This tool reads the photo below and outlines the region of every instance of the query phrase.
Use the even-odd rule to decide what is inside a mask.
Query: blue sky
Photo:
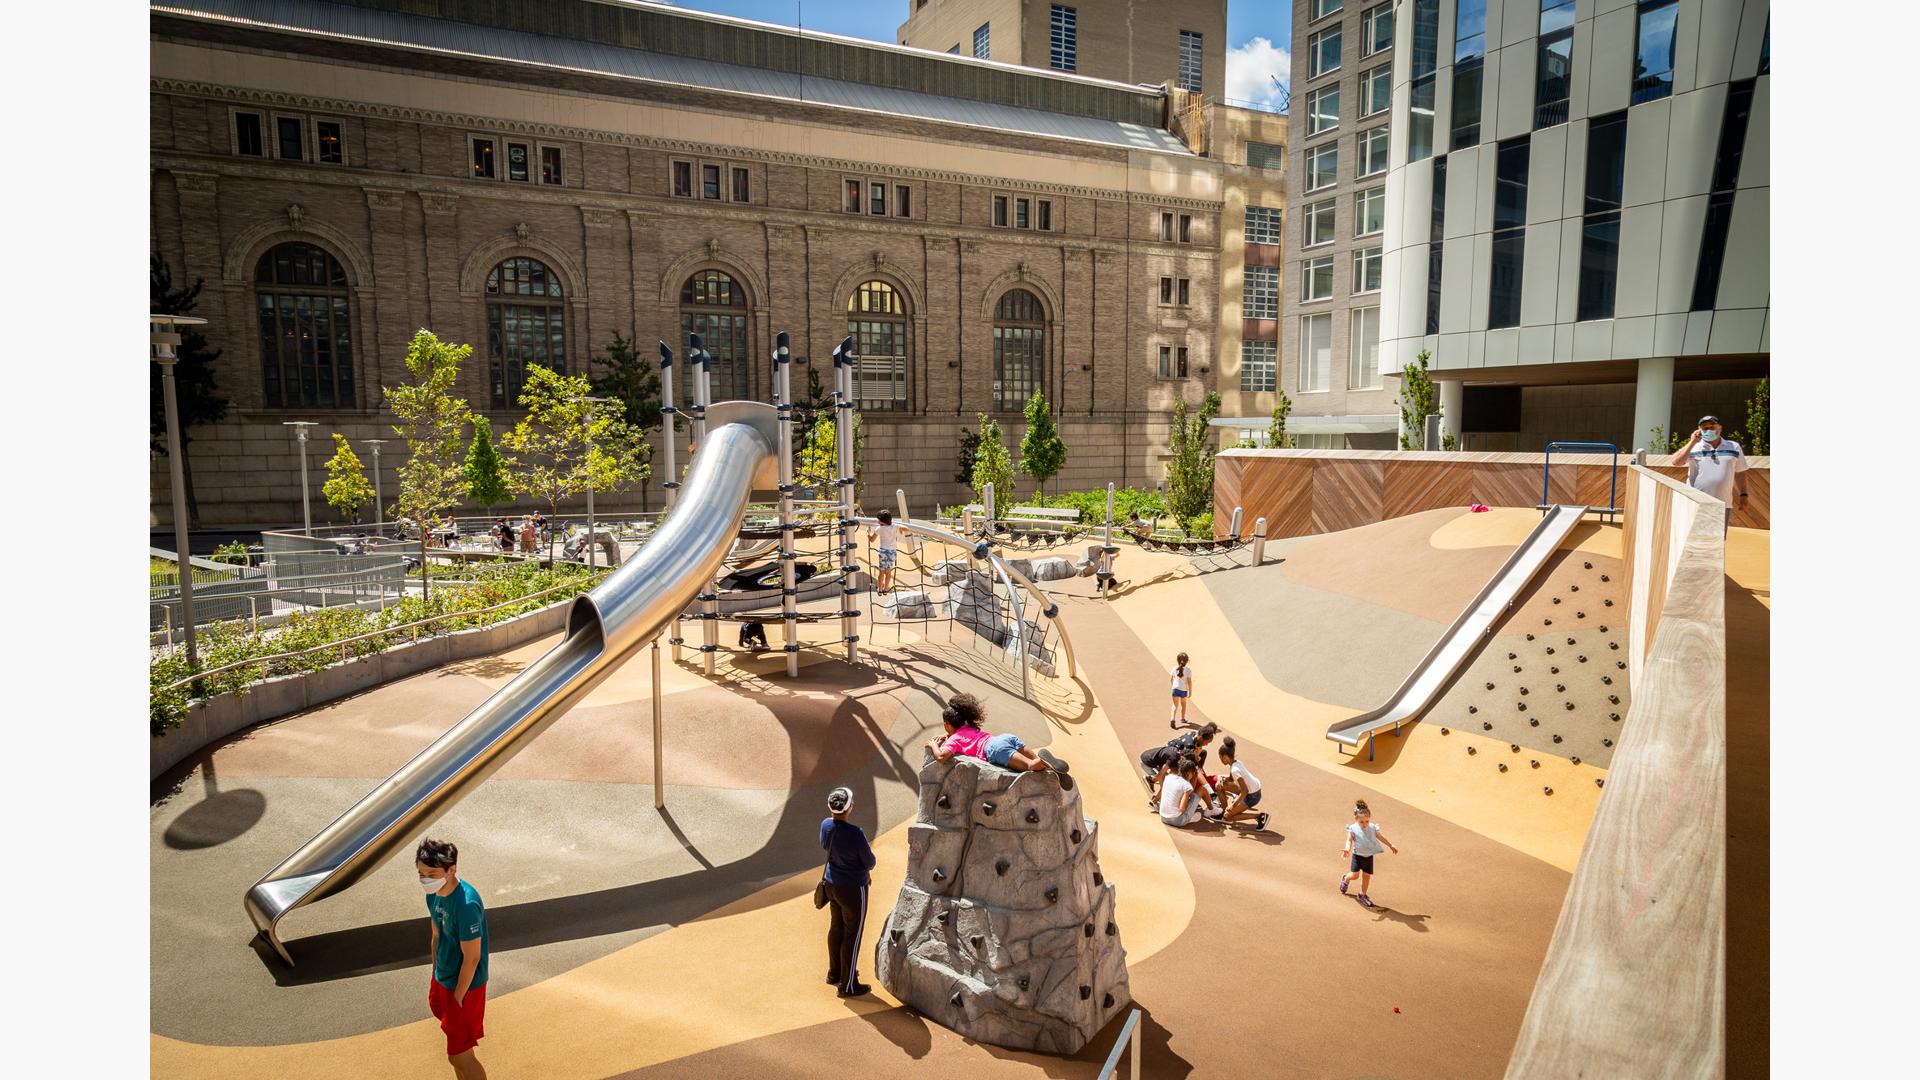
[[[1278,95],[1268,77],[1269,73],[1284,83],[1288,80],[1291,4],[1284,0],[1228,0],[1227,97],[1278,105]],[[799,22],[807,28],[893,43],[896,29],[908,14],[908,0],[676,0],[675,6],[785,24]]]

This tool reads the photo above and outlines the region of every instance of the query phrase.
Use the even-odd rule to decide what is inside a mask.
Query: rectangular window
[[[1325,16],[1342,10],[1345,0],[1312,0],[1312,8],[1309,21],[1316,21]]]
[[[1178,50],[1177,85],[1180,89],[1196,93],[1202,90],[1203,36],[1200,32],[1179,30]]]
[[[1389,110],[1391,103],[1391,64],[1384,64],[1362,73],[1360,84],[1360,109],[1358,115],[1363,118],[1379,114]]]
[[[1280,244],[1282,213],[1279,208],[1261,207],[1246,207],[1245,243]]]
[[[496,177],[495,146],[493,139],[475,138],[471,140],[473,175],[477,178],[491,179]]]
[[[303,141],[303,120],[292,117],[276,117],[277,149],[276,157],[282,160],[305,160]]]
[[[1182,306],[1188,306],[1190,302],[1190,278],[1180,278],[1177,282],[1177,303]]]
[[[1411,162],[1425,159],[1433,154],[1433,132],[1435,115],[1439,12],[1439,0],[1413,0],[1413,38],[1410,53],[1410,99],[1407,161]]]
[[[1356,177],[1367,177],[1383,173],[1388,169],[1390,128],[1386,126],[1380,126],[1361,133],[1356,140],[1357,161]]]
[[[1391,48],[1393,37],[1393,5],[1389,2],[1367,9],[1362,16],[1362,36],[1361,53],[1363,57],[1371,56]]]
[[[869,187],[869,211],[872,216],[887,216],[887,206],[888,184],[881,182],[870,182]]]
[[[1486,0],[1459,0],[1457,8],[1449,150],[1457,150],[1476,145],[1480,140],[1486,42]]]
[[[1386,203],[1385,187],[1374,187],[1355,194],[1354,233],[1356,237],[1370,236],[1383,232]]]
[[[1353,263],[1353,279],[1351,293],[1356,294],[1379,292],[1381,287],[1382,249],[1377,247],[1356,250],[1352,253]]]
[[[1174,238],[1174,214],[1163,212],[1160,216],[1160,240],[1164,242],[1172,242]]]
[[[1037,200],[1037,227],[1042,231],[1051,231],[1053,227],[1052,221],[1051,200]]]
[[[1317,78],[1336,70],[1341,66],[1341,49],[1342,27],[1334,25],[1309,37],[1309,78]]]
[[[1244,392],[1271,392],[1276,389],[1277,343],[1273,341],[1241,341],[1240,389]]]
[[[1056,70],[1077,71],[1077,8],[1052,4],[1050,12],[1050,50],[1049,55],[1050,67]]]
[[[1587,217],[1583,222],[1579,275],[1577,320],[1611,319],[1614,314],[1620,223],[1620,214],[1614,213]]]
[[[1410,86],[1409,128],[1408,135],[1408,163],[1430,157],[1433,152],[1433,137],[1436,95],[1436,76],[1428,75],[1414,78]]]
[[[721,190],[720,169],[719,165],[703,164],[701,168],[701,194],[704,199],[717,200],[721,198]]]
[[[997,195],[993,197],[993,225],[997,227],[1006,227],[1008,223],[1009,200],[1007,196]]]
[[[1307,184],[1305,190],[1310,192],[1333,185],[1336,181],[1337,171],[1337,143],[1329,142],[1308,149],[1306,153],[1307,175]]]
[[[247,112],[235,113],[236,154],[257,157],[264,156],[264,147],[260,114]]]
[[[692,180],[691,163],[682,161],[673,161],[672,166],[672,195],[682,197],[690,197],[692,193]]]
[[[1576,316],[1578,320],[1605,319],[1614,316],[1626,145],[1627,113],[1623,111],[1593,119],[1589,126]]]
[[[1302,392],[1327,391],[1331,352],[1332,313],[1320,313],[1302,317],[1299,380],[1298,389]]]
[[[557,147],[541,147],[542,183],[548,185],[564,185],[562,154],[561,149]]]
[[[745,203],[750,202],[750,174],[748,169],[740,167],[732,167],[730,171],[731,185],[731,200],[738,203]]]
[[[843,212],[852,213],[858,213],[862,212],[863,196],[863,188],[861,180],[845,180],[843,199]]]
[[[1333,291],[1334,263],[1334,256],[1328,255],[1302,262],[1302,285],[1301,298],[1303,302],[1330,299]]]
[[[508,181],[521,182],[529,182],[531,177],[531,167],[530,148],[524,143],[507,143],[507,152],[508,170],[507,175]]]
[[[1324,201],[1308,204],[1301,215],[1302,235],[1301,247],[1308,248],[1331,242],[1335,239],[1336,200],[1331,198]]]
[[[1678,11],[1678,0],[1639,0],[1637,13],[1635,63],[1630,104],[1638,104],[1667,97],[1671,94]]]
[[[897,184],[894,189],[895,195],[895,215],[904,218],[912,217],[911,208],[910,186]]]
[[[1716,304],[1741,162],[1749,124],[1756,81],[1749,79],[1730,84],[1717,149],[1710,196],[1702,235],[1690,308],[1695,311],[1712,310]]]
[[[1527,185],[1530,156],[1530,142],[1525,136],[1499,144],[1497,153],[1488,328],[1513,327],[1519,324],[1523,273]]]
[[[340,123],[335,121],[318,121],[316,125],[316,160],[321,163],[332,164],[345,164],[344,145]]]
[[[1434,160],[1433,171],[1428,260],[1428,287],[1425,334],[1439,333],[1442,272],[1443,264],[1444,212],[1446,194],[1447,158],[1443,156]]]
[[[1379,359],[1380,307],[1371,307],[1353,310],[1349,348],[1350,359],[1349,388],[1359,390],[1381,388]]]
[[[1410,76],[1415,79],[1436,73],[1438,66],[1438,33],[1440,0],[1413,0],[1413,38],[1410,56]]]
[[[1249,140],[1246,144],[1246,164],[1250,167],[1271,170],[1280,170],[1285,168],[1285,146],[1281,144],[1272,144]]]
[[[1173,300],[1173,277],[1163,276],[1159,280],[1159,303],[1163,305],[1170,305]]]
[[[1179,218],[1179,242],[1184,244],[1192,242],[1192,219],[1191,215],[1181,214]]]
[[[1172,377],[1172,348],[1168,346],[1159,346],[1158,351],[1158,377],[1165,379]]]
[[[1176,378],[1188,378],[1188,347],[1176,347]]]
[[[1575,0],[1541,0],[1536,77],[1535,129],[1565,123],[1569,116]]]
[[[990,23],[983,23],[973,32],[972,43],[972,55],[979,59],[990,59]]]
[[[1307,96],[1308,134],[1313,135],[1334,128],[1338,122],[1340,103],[1340,91],[1337,84],[1318,90],[1309,92]]]
[[[1275,267],[1247,267],[1244,272],[1245,296],[1243,307],[1243,318],[1254,319],[1277,319],[1279,306],[1279,269]]]
[[[1030,200],[1025,198],[1015,198],[1014,203],[1014,227],[1021,229],[1026,229],[1030,227]]]

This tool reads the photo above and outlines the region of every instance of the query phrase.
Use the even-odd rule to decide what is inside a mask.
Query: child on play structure
[[[1066,762],[1045,749],[1030,752],[1018,737],[1009,733],[991,734],[983,729],[984,707],[977,697],[968,693],[960,693],[951,698],[941,713],[947,736],[930,740],[927,744],[928,749],[937,760],[944,762],[957,755],[981,758],[998,767],[1015,771],[1035,771],[1052,770],[1066,774],[1070,768]]]
[[[1186,723],[1187,713],[1187,704],[1190,699],[1193,688],[1193,679],[1188,654],[1183,651],[1177,655],[1176,664],[1170,673],[1171,681],[1171,707],[1170,728],[1177,729]]]
[[[1223,819],[1230,822],[1253,817],[1256,830],[1264,830],[1269,819],[1269,813],[1256,811],[1261,799],[1261,783],[1238,759],[1236,741],[1230,736],[1223,739],[1219,752],[1219,759],[1229,770],[1215,787],[1222,801],[1233,800]]]
[[[894,525],[891,511],[883,509],[876,514],[877,525],[871,527],[869,533],[877,552],[877,591],[884,593],[891,591],[898,554],[900,528]]]
[[[1207,746],[1220,729],[1211,722],[1198,729],[1185,732],[1163,745],[1150,748],[1138,755],[1143,772],[1142,779],[1148,788],[1151,800],[1167,774],[1177,771],[1179,756]]]
[[[1369,896],[1370,881],[1374,871],[1374,856],[1385,849],[1397,854],[1398,850],[1381,832],[1377,823],[1372,822],[1368,805],[1364,800],[1356,800],[1353,811],[1354,821],[1346,827],[1347,838],[1342,854],[1349,859],[1349,870],[1340,878],[1338,888],[1343,895],[1348,893],[1350,883],[1357,877],[1360,883],[1357,898],[1362,905],[1368,908],[1375,907]]]

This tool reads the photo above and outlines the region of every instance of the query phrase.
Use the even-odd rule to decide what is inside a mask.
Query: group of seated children
[[[1230,735],[1221,742],[1218,759],[1226,765],[1225,776],[1206,773],[1207,746],[1218,732],[1217,724],[1209,723],[1198,729],[1187,731],[1165,744],[1141,753],[1142,779],[1149,791],[1149,806],[1157,811],[1165,825],[1184,828],[1204,819],[1234,822],[1252,818],[1256,830],[1264,830],[1269,820],[1268,813],[1256,810],[1261,798],[1261,782],[1238,759],[1235,741]]]
[[[980,758],[998,767],[1015,771],[1055,771],[1062,774],[1069,772],[1069,764],[1045,749],[1029,751],[1022,740],[1010,733],[991,734],[982,728],[985,717],[984,705],[971,693],[958,693],[949,700],[941,713],[946,735],[929,741],[926,746],[937,760],[944,762],[957,755]],[[1069,784],[1062,776],[1063,787]]]

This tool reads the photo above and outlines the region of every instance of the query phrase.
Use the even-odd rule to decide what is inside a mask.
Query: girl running
[[[1369,896],[1370,881],[1374,870],[1374,856],[1384,849],[1397,854],[1398,849],[1381,833],[1378,825],[1372,822],[1368,805],[1364,800],[1357,800],[1353,810],[1354,822],[1346,826],[1347,838],[1342,855],[1349,858],[1349,871],[1340,878],[1338,889],[1343,895],[1348,893],[1350,882],[1357,877],[1359,881],[1359,892],[1356,899],[1367,908],[1375,907]]]
[[[1177,655],[1177,662],[1171,673],[1171,705],[1170,728],[1177,729],[1187,722],[1187,704],[1190,699],[1193,687],[1192,671],[1188,663],[1188,653],[1182,652]]]
[[[1226,813],[1224,820],[1233,821],[1253,817],[1256,830],[1265,830],[1270,814],[1256,810],[1261,800],[1261,782],[1238,760],[1235,740],[1230,736],[1223,739],[1219,752],[1219,759],[1229,770],[1217,788],[1222,799],[1236,799]]]

